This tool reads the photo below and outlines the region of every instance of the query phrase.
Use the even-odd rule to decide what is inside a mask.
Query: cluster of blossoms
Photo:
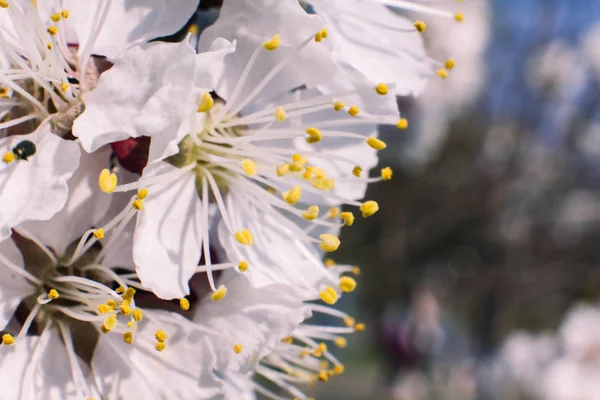
[[[146,399],[254,398],[256,393],[275,399],[307,398],[297,386],[341,374],[344,368],[327,347],[346,347],[346,336],[365,327],[333,306],[344,292],[354,291],[358,268],[322,260],[323,254],[338,250],[340,227],[354,224],[355,213],[367,218],[379,210],[376,201],[362,200],[368,183],[389,180],[393,172],[386,167],[376,176],[367,176],[386,144],[377,137],[377,125],[390,124],[406,130],[408,122],[397,113],[396,95],[416,94],[432,73],[446,79],[455,62],[440,63],[425,56],[420,35],[426,24],[407,20],[391,10],[396,8],[462,20],[462,15],[448,13],[412,0],[316,0],[306,3],[295,0],[225,0],[217,21],[198,35],[198,28],[188,22],[198,8],[198,0],[0,0],[0,272],[2,343],[0,347],[0,397],[4,399]],[[180,43],[153,40],[190,28]],[[310,324],[313,314],[328,315],[334,326]]]

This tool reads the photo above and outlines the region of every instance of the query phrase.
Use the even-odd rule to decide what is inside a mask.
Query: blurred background
[[[429,54],[442,62],[451,56],[457,63],[446,80],[434,77],[421,97],[398,99],[401,112],[411,122],[408,131],[382,130],[389,149],[381,154],[381,167],[392,166],[395,179],[371,186],[367,198],[380,202],[380,212],[368,219],[359,218],[353,227],[343,231],[341,250],[335,253],[335,262],[360,265],[359,288],[336,305],[366,324],[367,331],[350,336],[347,349],[333,351],[347,367],[343,375],[305,390],[316,399],[423,400],[600,400],[600,102],[600,0],[426,0],[440,7],[465,13],[463,23],[425,15],[408,15],[412,20],[424,19],[428,27],[424,34]],[[218,13],[210,8],[221,2],[204,0],[198,24],[208,24]]]

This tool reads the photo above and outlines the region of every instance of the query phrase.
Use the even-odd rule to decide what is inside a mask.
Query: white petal
[[[189,294],[188,281],[194,273],[200,259],[202,238],[201,203],[196,191],[195,175],[191,172],[160,187],[152,187],[144,203],[144,208],[139,213],[134,238],[133,254],[137,273],[143,285],[151,290],[159,297],[165,299],[179,298]],[[177,170],[166,163],[162,162],[146,166],[143,177]]]
[[[36,153],[27,160],[16,160],[11,164],[0,163],[0,229],[0,240],[9,236],[11,228],[25,221],[42,220],[47,220],[63,208],[68,196],[68,187],[67,182],[79,165],[80,150],[78,144],[72,141],[63,140],[50,132],[50,127],[46,127],[28,135],[12,136],[0,140],[0,153],[5,154],[23,140],[31,140],[37,147]]]
[[[85,231],[93,227],[99,227],[99,223],[105,216],[111,203],[112,196],[101,191],[98,186],[98,176],[101,170],[108,167],[111,149],[107,147],[90,154],[84,153],[81,157],[79,167],[68,182],[69,188],[69,196],[63,209],[47,221],[32,221],[21,224],[18,228],[23,228],[28,232],[32,234],[43,243],[51,248],[59,255],[64,255],[67,248],[72,242],[80,238]]]
[[[357,70],[373,83],[382,82],[396,85],[396,95],[418,94],[424,88],[427,79],[431,74],[431,65],[425,54],[422,35],[415,30],[412,21],[391,11],[386,7],[375,2],[327,0],[311,0],[311,4],[319,15],[325,19],[326,25],[335,41],[335,53],[339,61]]]
[[[187,42],[173,43],[156,42],[132,48],[119,57],[111,69],[102,74],[97,87],[91,92],[84,94],[83,98],[87,109],[75,121],[73,128],[74,135],[80,138],[82,145],[86,151],[91,152],[108,143],[133,137],[147,136],[152,137],[150,148],[149,162],[167,157],[178,152],[177,144],[182,138],[179,132],[188,133],[186,125],[190,110],[194,109],[191,84],[194,80],[195,60],[195,51]]]
[[[15,272],[0,262],[0,273],[2,277],[0,281],[0,330],[4,330],[13,315],[16,309],[22,300],[35,292],[35,287],[21,275]],[[0,254],[6,258],[19,268],[23,268],[24,264],[23,258],[19,250],[11,238],[0,241]]]
[[[206,335],[193,330],[193,324],[178,314],[161,311],[151,311],[155,318],[151,322],[146,317],[140,324],[140,328],[134,334],[133,344],[129,345],[124,342],[120,335],[109,334],[100,336],[92,361],[92,368],[100,380],[101,392],[113,394],[114,398],[166,399],[214,399],[221,390],[222,383],[212,374],[216,361],[210,340]],[[161,352],[155,350],[154,332],[159,329],[164,330],[168,336],[165,349]],[[170,320],[164,324],[154,322],[157,317],[159,321],[164,317]]]
[[[72,400],[84,398],[84,394],[77,391],[72,379],[71,371],[67,352],[57,330],[52,329],[41,336],[28,336],[17,339],[14,345],[0,347],[0,386],[2,390],[2,398],[32,400],[42,399],[49,400]]]
[[[165,36],[177,32],[188,20],[196,10],[199,0],[113,0],[101,31],[93,47],[92,53],[106,56],[113,59],[119,55],[126,49],[135,44],[139,44],[161,36]],[[99,3],[109,3],[102,0],[88,0],[83,2],[79,0],[64,0],[64,7],[70,10],[69,22],[73,23],[79,39],[80,49],[86,45],[90,35],[90,31],[96,17],[96,10]]]
[[[236,51],[236,42],[229,42],[228,40],[221,38],[217,38],[210,46],[210,47],[207,51],[196,54],[196,71],[195,86],[209,92],[213,90],[216,86],[218,81],[222,78],[225,67],[225,56]]]
[[[325,26],[321,17],[307,14],[296,0],[274,0],[260,1],[258,7],[256,1],[249,0],[225,1],[218,20],[201,34],[199,45],[200,50],[208,49],[215,39],[221,37],[232,41],[237,40],[237,51],[226,58],[227,75],[217,88],[217,94],[228,101],[239,78],[256,48],[276,34],[281,36],[281,45],[277,50],[269,52],[263,49],[248,77],[247,83],[238,98],[238,102],[246,97],[249,93],[277,63],[295,53],[297,46],[306,39],[314,35]],[[331,78],[335,66],[330,50],[329,44],[326,40],[320,43],[312,42],[282,71],[278,74],[262,92],[261,96],[268,98],[303,85],[312,87]]]

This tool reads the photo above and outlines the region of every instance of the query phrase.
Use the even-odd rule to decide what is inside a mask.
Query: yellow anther
[[[164,343],[167,339],[168,335],[164,331],[159,329],[155,333],[155,339],[159,342]]]
[[[332,207],[331,209],[330,207],[328,214],[329,212],[329,218],[332,219],[336,219],[339,215],[340,213],[340,209],[337,207]]]
[[[318,378],[320,381],[327,382],[329,379],[329,374],[328,376],[327,371],[322,371],[318,373]]]
[[[352,226],[354,222],[355,218],[352,212],[344,212],[340,213],[340,218],[344,221],[345,225],[350,226]]]
[[[327,350],[327,345],[325,343],[321,342],[322,343],[319,343],[318,347],[321,352],[326,352]]]
[[[129,287],[121,297],[123,298],[123,300],[130,302],[132,301],[136,293],[136,291],[134,288],[130,287]]]
[[[249,159],[244,159],[242,162],[242,168],[245,173],[249,176],[254,176],[258,173],[258,169],[257,166],[255,162]]]
[[[56,289],[52,289],[47,293],[48,298],[53,299],[53,300],[59,298],[59,293]]]
[[[15,339],[14,338],[11,334],[7,333],[2,336],[2,344],[7,345],[11,345],[15,343]],[[7,7],[2,7],[5,8]]]
[[[115,289],[115,292],[120,294],[125,293],[126,289],[124,288],[126,287],[120,286]]]
[[[345,103],[344,103],[340,101],[336,101],[333,105],[335,111],[340,111],[345,108]]]
[[[291,189],[291,190],[283,192],[282,195],[283,200],[287,203],[291,205],[295,204],[299,201],[302,194],[302,190],[301,190],[300,186],[296,186]]]
[[[315,39],[313,39],[317,42],[320,42],[328,36],[328,32],[326,28],[324,28],[315,34]]]
[[[316,205],[311,205],[302,213],[302,217],[307,220],[311,221],[316,219],[319,217],[319,213],[320,211],[318,206]]]
[[[132,315],[133,319],[138,322],[142,320],[143,318],[143,313],[141,309],[135,309],[134,311],[133,309]]]
[[[325,178],[314,178],[311,185],[317,189],[324,191],[328,191],[332,190],[335,186],[335,181],[333,178],[327,177],[323,177]]]
[[[301,155],[301,154],[296,153],[292,155],[292,161],[295,163],[302,165],[303,169],[307,162],[308,162],[307,157]]]
[[[211,110],[213,108],[214,104],[214,100],[210,94],[211,93],[205,92],[201,95],[201,96],[199,104],[197,108],[197,112],[207,112]]]
[[[339,286],[340,288],[343,292],[350,292],[354,291],[357,285],[357,283],[353,278],[346,276],[344,276],[340,278]]]
[[[335,236],[331,234],[321,234],[320,236],[321,242],[319,246],[322,250],[328,252],[332,252],[336,251],[339,247],[341,243],[338,237]]]
[[[113,310],[109,305],[105,304],[101,304],[97,306],[98,311],[100,314],[104,314],[112,311]]]
[[[404,130],[408,128],[408,120],[404,118],[402,118],[397,122],[396,127],[399,129]]]
[[[389,166],[382,169],[381,170],[381,177],[383,181],[388,181],[392,179],[393,173],[392,169]]]
[[[143,201],[139,199],[136,198],[132,203],[132,207],[137,210],[139,211],[143,209]]]
[[[62,18],[61,13],[55,13],[50,16],[51,20],[55,22],[59,22],[61,19]]]
[[[334,366],[333,372],[337,375],[339,375],[343,373],[345,369],[343,364],[338,364]]]
[[[288,173],[290,169],[290,164],[286,163],[279,165],[276,168],[276,172],[279,177],[280,177]]]
[[[417,20],[419,21],[415,21],[414,26],[418,32],[424,32],[426,29],[426,25],[423,21]]]
[[[58,32],[58,28],[55,26],[51,26],[47,28],[47,32],[51,35],[53,36],[57,34]]]
[[[339,297],[336,291],[332,287],[328,286],[325,289],[320,292],[320,296],[321,300],[327,304],[332,305],[336,303]]]
[[[347,346],[347,342],[346,338],[342,337],[336,337],[334,340],[335,345],[340,348],[346,348]]]
[[[136,321],[130,321],[128,322],[127,323],[127,327],[131,328],[132,327],[135,325]]]
[[[389,89],[388,85],[387,85],[384,83],[379,83],[376,87],[375,89],[378,95],[385,95],[388,93]]]
[[[52,43],[48,43],[47,46],[48,50],[52,50]]]
[[[0,87],[0,98],[8,98],[10,97],[9,93],[10,95],[9,89],[5,87]]]
[[[132,344],[133,342],[133,333],[131,332],[127,332],[122,335],[124,342],[128,344]]]
[[[365,202],[360,206],[360,209],[364,218],[369,217],[376,213],[379,209],[379,204],[375,201],[370,200]]]
[[[181,298],[179,303],[180,307],[183,311],[188,311],[190,307],[190,303],[188,299],[184,298]]]
[[[322,357],[323,353],[319,348],[316,348],[312,350],[312,355],[318,358],[321,357]]]
[[[136,197],[141,200],[145,199],[148,195],[149,193],[148,189],[143,188],[139,190]]]
[[[110,310],[116,310],[117,306],[117,304],[115,300],[108,300],[106,304],[112,309]]]
[[[348,114],[354,117],[356,117],[359,113],[360,111],[358,107],[356,106],[351,106],[348,111]]]
[[[234,235],[234,237],[240,244],[250,246],[253,244],[253,236],[250,230],[249,230],[245,228],[236,232]]]
[[[353,327],[355,324],[355,319],[349,316],[344,318],[344,324],[348,327]]]
[[[103,229],[101,228],[97,228],[99,229],[94,230],[93,235],[97,240],[101,240],[105,237],[105,233]]]
[[[9,3],[5,0],[0,0],[0,8],[5,8],[5,9],[9,7]]]
[[[226,296],[227,292],[227,288],[223,285],[221,285],[216,291],[212,293],[211,298],[214,301],[218,301],[222,299]]]
[[[451,70],[455,67],[455,61],[451,58],[447,60],[444,65],[446,69]]]
[[[287,337],[283,339],[282,340],[282,341],[288,344],[291,344],[293,342],[293,338],[291,337]]]
[[[116,189],[117,183],[117,176],[113,173],[112,173],[107,169],[103,169],[100,174],[98,180],[99,186],[102,191],[106,193],[112,193]]]
[[[61,90],[64,92],[66,92],[70,86],[69,83],[65,82],[62,82],[61,85]]]
[[[459,12],[460,13],[455,13],[454,15],[454,19],[458,22],[462,22],[464,19],[464,14]]]
[[[335,261],[331,258],[328,258],[324,259],[324,265],[328,268],[330,268],[336,265]]]
[[[64,19],[68,19],[68,18],[70,14],[69,10],[65,10],[67,9],[61,11],[61,15]]]
[[[155,348],[157,351],[162,352],[165,348],[166,346],[164,342],[158,342],[157,344],[156,342]]]
[[[11,151],[12,152],[6,152],[3,156],[2,161],[7,164],[12,163],[16,158],[15,154]]]
[[[308,166],[305,171],[302,175],[303,178],[307,180],[311,179],[313,174],[312,171],[312,167]]]
[[[130,315],[132,311],[128,301],[122,301],[121,303],[120,301],[119,307],[121,314],[125,316],[129,316]]]
[[[371,136],[367,139],[366,143],[372,148],[376,150],[382,150],[386,148],[387,147],[386,143],[381,140],[374,137],[375,136]]]
[[[285,110],[281,107],[277,107],[275,110],[275,118],[280,122],[284,122],[286,118],[286,114]]]
[[[318,129],[314,127],[306,128],[306,132],[308,136],[306,139],[306,143],[313,144],[319,142],[322,140],[322,135],[319,129]]]
[[[323,28],[322,28],[320,32],[321,32],[323,38],[327,38],[328,36],[328,31],[325,27]]]
[[[364,323],[358,323],[354,326],[355,330],[355,331],[360,332],[365,330],[365,328],[366,328]]]
[[[236,354],[240,354],[241,353],[243,348],[241,343],[240,345],[239,343],[233,346],[233,349]]]
[[[360,166],[355,166],[352,171],[352,174],[357,177],[360,177],[362,173],[363,170],[362,169]]]
[[[357,276],[360,275],[361,271],[360,267],[358,266],[353,266],[352,269],[352,273]]]
[[[441,79],[447,79],[448,75],[448,71],[444,69],[441,68],[437,70],[436,73]]]
[[[116,327],[118,323],[116,314],[112,314],[104,319],[102,326],[106,332],[110,331]]]
[[[310,350],[305,350],[301,351],[299,355],[300,355],[301,358],[304,358],[310,354]]]
[[[325,170],[319,167],[314,167],[314,165],[311,169],[312,174],[315,175],[316,178],[323,178],[327,175],[326,174]]]
[[[238,268],[240,272],[245,272],[247,270],[249,266],[248,262],[243,260],[244,261],[240,261],[238,265]]]
[[[189,33],[193,35],[191,36],[196,36],[200,33],[200,29],[198,25],[194,23],[195,24],[190,25],[187,31]]]
[[[275,34],[271,39],[263,43],[263,46],[265,50],[270,51],[276,50],[280,45],[281,44],[281,40],[279,34]]]

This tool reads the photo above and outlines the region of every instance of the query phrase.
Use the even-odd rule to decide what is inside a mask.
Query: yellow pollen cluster
[[[295,187],[288,191],[283,192],[282,195],[283,200],[287,203],[291,205],[294,205],[299,201],[302,194],[302,190],[299,186],[295,186]]]
[[[386,148],[387,146],[385,142],[372,136],[371,136],[367,139],[366,143],[372,148],[376,150],[382,150]]]
[[[462,22],[464,19],[464,14],[459,12],[460,13],[455,13],[454,15],[454,19],[458,22]]]
[[[190,303],[188,299],[185,298],[181,298],[179,302],[180,308],[184,311],[188,311],[190,307]]]
[[[455,61],[451,58],[447,60],[444,65],[446,69],[451,70],[455,67]]]
[[[286,114],[285,110],[281,107],[277,107],[275,111],[275,118],[280,122],[284,122],[286,118]]]
[[[48,298],[52,299],[56,299],[59,298],[59,294],[57,290],[56,289],[52,289],[47,293]]]
[[[355,331],[360,332],[364,331],[366,328],[364,324],[362,323],[358,323],[354,326],[355,330]]]
[[[218,301],[222,299],[226,296],[227,292],[227,288],[223,285],[221,285],[216,291],[212,293],[211,298],[214,301]]]
[[[243,348],[241,343],[240,345],[239,343],[233,346],[233,349],[236,354],[240,354],[241,353]]]
[[[2,160],[4,163],[9,164],[15,161],[16,157],[14,153],[11,151],[12,152],[7,152],[3,155]]]
[[[343,337],[336,337],[334,341],[335,345],[340,348],[345,348],[347,345],[347,339]]]
[[[245,159],[243,160],[242,161],[242,168],[245,173],[249,176],[254,176],[258,173],[258,169],[256,163],[253,161],[249,159]]]
[[[201,97],[198,105],[197,112],[201,113],[202,112],[207,112],[211,110],[213,108],[214,104],[214,100],[210,94],[211,93],[205,92],[201,95]]]
[[[362,173],[363,169],[359,166],[355,166],[352,171],[352,174],[357,177],[360,177]]]
[[[123,333],[122,337],[125,343],[130,344],[134,343],[133,342],[133,333],[131,332],[125,332],[127,333]]]
[[[316,205],[311,205],[313,206],[309,206],[302,214],[302,217],[307,220],[311,221],[316,219],[319,217],[319,213],[320,211],[318,206]]]
[[[116,188],[117,184],[117,178],[116,174],[112,173],[106,168],[101,171],[98,181],[99,186],[102,191],[106,193],[113,193]]]
[[[328,36],[328,32],[326,28],[322,28],[320,31],[315,34],[315,42],[320,42]]]
[[[134,311],[133,309],[132,315],[133,319],[137,322],[141,321],[143,318],[143,313],[141,309],[135,309]]]
[[[2,336],[2,344],[7,345],[11,345],[15,343],[15,339],[14,338],[11,334],[7,333],[3,335]]]
[[[393,173],[392,169],[389,166],[382,169],[381,170],[381,177],[383,181],[388,181],[392,179]]]
[[[340,213],[340,209],[337,207],[331,207],[329,211],[329,217],[330,219],[334,219],[338,217]]]
[[[116,327],[118,323],[116,314],[112,314],[104,319],[103,323],[101,327],[103,333],[107,333]]]
[[[354,117],[358,116],[358,115],[360,111],[358,107],[356,106],[351,106],[348,111],[348,114]]]
[[[253,244],[253,236],[250,230],[249,230],[245,228],[236,232],[234,235],[234,237],[240,244],[250,246]]]
[[[61,15],[63,18],[64,19],[68,19],[70,14],[69,10],[65,10],[67,9],[61,11]]]
[[[239,271],[242,272],[246,272],[249,267],[249,265],[247,261],[242,260],[242,261],[239,262],[238,267]]]
[[[70,86],[69,83],[65,82],[62,82],[61,85],[61,90],[64,92],[66,92]]]
[[[342,291],[348,293],[354,291],[357,285],[356,281],[352,278],[350,277],[344,276],[340,278],[339,286]]]
[[[343,212],[341,213],[340,214],[340,218],[344,221],[345,225],[350,226],[352,226],[354,222],[355,218],[353,213],[351,212]]]
[[[376,87],[375,89],[377,94],[381,95],[385,95],[388,93],[389,89],[388,85],[387,85],[383,83],[379,83]]]
[[[330,268],[336,265],[335,261],[334,260],[330,258],[326,258],[324,261],[324,265],[328,268]]]
[[[322,250],[328,252],[332,252],[336,251],[339,247],[341,243],[339,238],[331,234],[321,234],[320,236],[321,242],[319,246]]]
[[[345,105],[344,103],[340,101],[336,101],[333,106],[335,111],[342,111],[340,110],[344,109]]]
[[[285,163],[276,167],[276,172],[279,177],[283,176],[289,172],[290,170],[290,164],[286,163]]]
[[[441,68],[437,70],[436,73],[441,79],[447,79],[448,75],[448,71],[445,69]]]
[[[414,22],[414,26],[418,32],[422,33],[423,32],[426,30],[426,24],[422,21],[419,20]]]
[[[355,319],[351,317],[345,317],[344,320],[344,324],[348,327],[354,327],[355,325]]]
[[[312,127],[306,129],[306,134],[309,136],[305,139],[307,143],[312,144],[319,142],[322,140],[322,135],[319,129]]]
[[[102,240],[105,236],[105,233],[103,229],[102,228],[98,228],[93,232],[93,236],[98,240]]]
[[[370,200],[365,202],[360,206],[360,207],[363,217],[369,217],[376,213],[379,209],[379,206],[377,202]]]
[[[407,129],[408,127],[408,120],[404,118],[401,118],[396,125],[397,128],[403,130]]]
[[[165,342],[167,339],[167,334],[162,330],[157,330],[155,334],[155,338],[157,341],[155,348],[159,352],[164,350],[165,348]]]
[[[135,200],[132,203],[132,207],[137,210],[139,211],[143,209],[143,199],[145,199],[146,198],[148,194],[148,190],[146,189],[141,189],[138,193]]]
[[[358,276],[359,274],[360,276],[361,270],[359,266],[353,266],[352,268],[352,272],[353,274]]]
[[[320,296],[321,300],[327,304],[332,305],[336,303],[339,297],[336,291],[332,287],[328,286],[325,289],[320,292]]]
[[[53,36],[57,34],[58,33],[58,29],[55,25],[48,27],[47,30],[48,33]]]
[[[281,39],[279,35],[280,34],[276,34],[269,40],[264,42],[263,45],[264,49],[268,51],[272,51],[277,49],[280,45],[281,43]]]
[[[5,9],[9,7],[9,3],[5,0],[0,0],[0,8],[5,8]]]

